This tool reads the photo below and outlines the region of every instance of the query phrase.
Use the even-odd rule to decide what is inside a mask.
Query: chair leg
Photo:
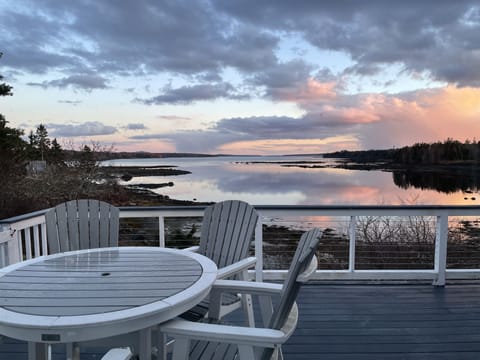
[[[273,311],[273,306],[271,297],[262,295],[260,296],[259,297],[259,304],[263,323],[263,327],[267,327],[270,321]]]
[[[255,321],[254,317],[252,299],[251,295],[247,294],[242,294],[242,298],[241,298],[243,310],[246,315],[246,325],[250,327],[255,327]]]
[[[250,327],[255,327],[255,322],[253,310],[253,304],[251,295],[247,294],[242,294],[241,297],[241,301],[244,313],[245,313],[246,317],[246,325]],[[249,277],[247,269],[240,274],[240,279],[244,281],[248,281]]]
[[[177,339],[176,337],[173,353],[172,360],[184,360],[188,359],[189,352],[190,348],[190,339],[186,338],[178,337]]]

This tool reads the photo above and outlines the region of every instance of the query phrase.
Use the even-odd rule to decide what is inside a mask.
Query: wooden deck
[[[452,283],[444,287],[434,287],[428,284],[382,284],[370,285],[319,283],[309,283],[303,287],[298,299],[300,314],[300,320],[296,331],[284,348],[285,359],[359,360],[422,359],[480,359],[480,283]],[[24,343],[0,337],[0,360],[26,359],[26,347]],[[81,355],[83,360],[100,359],[99,349],[91,349]],[[55,359],[65,359],[64,355],[59,348],[54,355]]]
[[[299,306],[300,312],[300,321],[296,331],[285,348],[286,359],[329,359],[333,360],[390,359],[480,359],[480,284],[469,284],[454,284],[443,287],[434,287],[430,285],[307,285],[302,290]]]

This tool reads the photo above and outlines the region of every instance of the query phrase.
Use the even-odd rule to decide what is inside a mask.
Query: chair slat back
[[[48,211],[45,215],[46,220],[47,238],[48,247],[51,254],[61,252],[92,248],[118,246],[119,216],[119,209],[107,203],[96,200],[86,199],[84,200],[74,200],[60,204]]]
[[[321,231],[317,227],[304,233],[301,237],[288,272],[288,275],[283,285],[282,291],[278,305],[275,308],[268,327],[277,330],[282,328],[288,319],[289,315],[293,308],[302,283],[298,278],[308,267],[314,255],[320,239]],[[268,348],[263,351],[262,359],[270,359],[274,349]]]
[[[221,201],[209,207],[205,210],[202,225],[200,242],[199,247],[199,253],[208,257],[215,262],[218,267],[221,268],[236,262],[248,256],[248,249],[253,236],[258,218],[258,214],[254,208],[246,202],[235,200]]]

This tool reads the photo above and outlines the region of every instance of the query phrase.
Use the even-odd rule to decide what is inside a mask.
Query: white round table
[[[187,251],[155,247],[118,247],[75,251],[36,258],[0,269],[0,333],[10,337],[36,343],[71,343],[98,339],[145,329],[173,318],[199,303],[208,293],[217,275],[217,267],[211,260],[203,256]]]

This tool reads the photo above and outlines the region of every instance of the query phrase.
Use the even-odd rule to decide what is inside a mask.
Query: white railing
[[[480,217],[480,206],[322,206],[275,206],[255,206],[261,217],[256,229],[254,250],[257,261],[255,272],[257,279],[279,279],[285,276],[286,270],[263,270],[264,250],[262,222],[268,219],[287,217],[345,217],[349,219],[349,225],[348,268],[341,270],[317,270],[315,278],[321,280],[430,280],[436,285],[444,285],[447,279],[480,279],[480,269],[447,269],[447,244],[449,228],[449,219],[453,217]],[[436,232],[433,259],[433,265],[431,269],[360,270],[355,268],[356,248],[358,244],[356,237],[357,219],[364,217],[418,217],[429,217],[435,219]],[[0,221],[0,231],[4,232],[0,239],[0,267],[26,259],[46,254],[45,210]],[[202,217],[205,206],[161,206],[157,207],[120,207],[120,218],[158,218],[158,246],[165,246],[165,219],[176,217]]]

